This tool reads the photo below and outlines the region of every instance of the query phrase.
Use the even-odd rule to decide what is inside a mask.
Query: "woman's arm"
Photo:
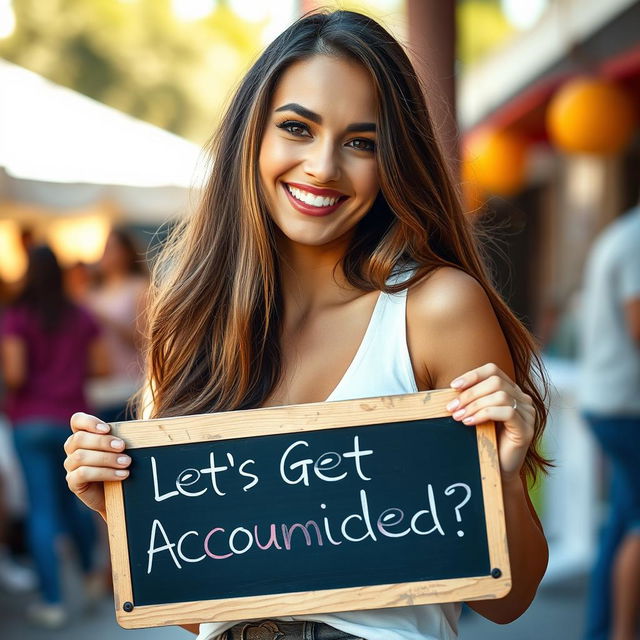
[[[187,631],[188,631],[194,634],[199,634],[199,625],[197,624],[192,624],[190,625],[178,625],[180,626]]]
[[[103,485],[104,481],[120,481],[129,476],[128,468],[130,461],[124,450],[124,442],[109,435],[110,427],[98,418],[84,413],[75,413],[70,420],[72,433],[63,446],[67,455],[64,465],[67,472],[66,479],[70,490],[90,508],[94,510],[107,522]],[[186,630],[197,635],[199,631],[199,624],[179,625]],[[123,461],[122,456],[126,457]]]
[[[507,486],[503,481],[503,491],[509,553],[513,586],[509,594],[503,599],[468,602],[469,606],[484,617],[497,623],[504,624],[511,622],[524,613],[532,602],[547,566],[548,558],[548,548],[541,525],[529,498],[524,479]]]
[[[531,399],[512,382],[514,376],[513,365],[508,346],[491,305],[482,287],[475,279],[456,269],[447,267],[440,269],[410,292],[408,304],[408,342],[420,388],[448,388],[455,379],[463,378],[458,406],[450,408],[456,420],[466,420],[470,426],[488,420],[496,421],[508,543],[512,577],[512,589],[506,597],[496,600],[469,602],[469,606],[492,621],[504,624],[515,619],[527,609],[546,570],[548,551],[542,528],[528,496],[522,472],[524,459],[532,439],[534,414]],[[514,399],[519,403],[516,410],[512,409]]]

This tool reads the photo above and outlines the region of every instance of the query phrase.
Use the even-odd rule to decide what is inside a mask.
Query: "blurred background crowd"
[[[637,502],[640,468],[636,450],[640,425],[640,46],[640,2],[636,0],[349,0],[318,2],[307,0],[0,0],[0,335],[3,359],[0,393],[0,637],[118,637],[109,602],[109,564],[103,524],[79,508],[64,486],[61,444],[66,437],[69,413],[84,407],[109,422],[126,418],[126,402],[140,384],[146,289],[154,252],[173,223],[193,206],[208,162],[203,151],[231,89],[262,47],[299,15],[318,6],[358,9],[378,19],[405,44],[423,82],[468,211],[481,233],[499,290],[540,343],[552,385],[545,449],[556,467],[531,489],[550,544],[550,565],[538,597],[523,619],[501,629],[467,614],[461,622],[462,638],[612,638],[613,619],[637,620],[640,607],[640,519]],[[178,638],[180,629],[127,632]],[[624,435],[616,443],[606,435],[611,426]],[[42,605],[67,602],[59,611]]]

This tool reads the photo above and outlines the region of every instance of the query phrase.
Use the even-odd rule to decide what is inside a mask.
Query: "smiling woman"
[[[241,82],[212,145],[213,166],[199,209],[175,231],[156,268],[149,321],[148,386],[140,400],[139,415],[159,417],[405,393],[450,386],[460,392],[448,408],[453,418],[469,425],[496,420],[513,588],[506,598],[469,603],[478,613],[498,622],[512,621],[529,606],[547,563],[545,539],[527,493],[526,480],[547,465],[537,448],[545,422],[544,377],[532,338],[499,296],[487,276],[469,221],[464,217],[432,124],[416,74],[400,44],[376,22],[356,12],[311,13],[293,24],[267,48]],[[386,640],[455,639],[460,603],[351,611],[267,621],[257,626],[284,640],[308,638]],[[127,478],[130,458],[121,455],[125,444],[108,436],[109,427],[95,417],[76,413],[66,448],[69,487],[89,506],[104,515],[103,481]],[[256,626],[232,622],[200,625],[200,640],[243,638]]]
[[[375,130],[377,98],[368,73],[357,63],[333,56],[320,55],[294,64],[284,73],[271,101],[271,115],[264,133],[259,159],[260,179],[270,216],[284,236],[296,242],[309,245],[322,245],[341,239],[343,254],[355,226],[370,210],[380,188],[375,147]]]

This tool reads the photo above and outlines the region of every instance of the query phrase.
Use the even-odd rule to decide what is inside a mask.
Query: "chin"
[[[340,236],[335,234],[319,233],[318,230],[310,229],[302,229],[280,228],[281,233],[287,241],[295,244],[312,247],[319,247],[330,244]]]
[[[272,218],[282,237],[291,243],[311,247],[335,246],[345,244],[361,217],[355,218],[351,217],[330,221],[325,218],[294,219],[287,215],[280,218],[276,217]]]

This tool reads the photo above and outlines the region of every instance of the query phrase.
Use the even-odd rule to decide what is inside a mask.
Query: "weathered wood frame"
[[[491,574],[474,577],[347,588],[141,606],[134,606],[127,538],[122,485],[119,481],[104,483],[117,620],[122,627],[129,628],[275,617],[285,615],[307,614],[445,602],[500,598],[510,592],[511,579],[494,423],[488,422],[476,427]],[[118,423],[112,424],[112,433],[124,440],[128,449],[174,445],[200,442],[397,422],[451,416],[445,407],[458,393],[452,389],[401,395],[333,402],[297,405],[242,411]]]

